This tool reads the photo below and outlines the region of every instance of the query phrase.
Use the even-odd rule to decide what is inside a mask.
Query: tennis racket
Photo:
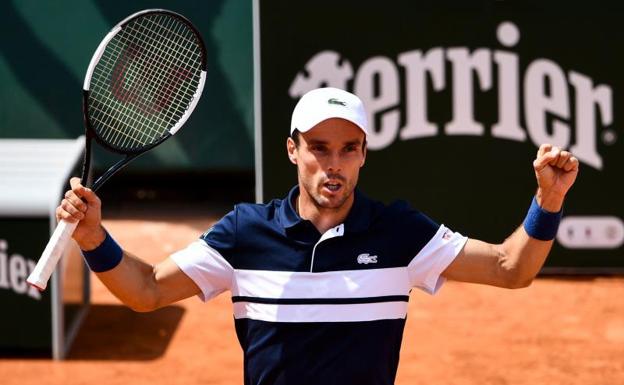
[[[85,187],[89,178],[91,158],[91,144],[93,139],[105,149],[125,156],[114,164],[93,183],[91,189],[96,191],[113,175],[137,157],[173,136],[186,122],[199,100],[206,78],[206,50],[199,32],[185,17],[171,11],[160,9],[150,9],[135,13],[117,24],[105,37],[96,50],[89,64],[83,86],[83,115],[86,132],[85,154],[81,182]],[[40,290],[44,290],[78,223],[72,223],[61,220],[27,281]]]

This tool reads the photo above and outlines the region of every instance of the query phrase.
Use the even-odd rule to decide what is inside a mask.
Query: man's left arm
[[[468,240],[463,249],[441,275],[448,279],[511,288],[525,287],[530,284],[541,268],[552,246],[558,221],[556,213],[560,212],[566,194],[573,184],[578,173],[579,160],[570,153],[548,144],[543,144],[539,149],[533,165],[538,185],[535,200],[538,206],[534,206],[530,209],[524,224],[517,229],[501,244],[492,244],[473,239]]]

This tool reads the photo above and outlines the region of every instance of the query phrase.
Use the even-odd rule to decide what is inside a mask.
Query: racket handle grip
[[[48,281],[60,259],[71,237],[79,222],[68,222],[62,219],[57,226],[34,269],[27,279],[27,283],[42,291],[46,288]]]

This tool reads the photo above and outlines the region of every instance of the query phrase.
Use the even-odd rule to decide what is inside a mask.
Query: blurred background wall
[[[202,34],[209,54],[207,83],[199,105],[181,133],[155,150],[139,158],[120,176],[148,174],[167,175],[185,173],[227,172],[250,173],[253,167],[253,98],[252,5],[250,1],[230,0],[130,1],[74,0],[52,1],[3,1],[0,10],[0,138],[75,138],[84,132],[81,113],[81,89],[87,67],[93,53],[101,40],[114,25],[130,14],[145,8],[166,8],[185,15],[193,22]],[[95,156],[97,168],[101,169],[110,163],[109,154],[99,153]]]
[[[589,5],[585,2],[495,1],[343,1],[230,0],[130,1],[78,0],[48,1],[4,1],[0,8],[0,138],[74,138],[82,134],[81,96],[82,80],[92,54],[107,30],[128,15],[144,8],[165,7],[189,17],[202,33],[209,52],[207,84],[197,109],[178,136],[140,158],[109,181],[100,192],[110,208],[120,201],[143,200],[157,204],[212,199],[263,201],[282,196],[297,181],[293,166],[286,161],[284,146],[293,106],[304,91],[321,86],[343,87],[361,96],[367,106],[372,127],[366,167],[362,171],[360,186],[371,196],[386,201],[403,198],[436,220],[470,236],[499,242],[521,223],[535,188],[531,162],[540,143],[549,142],[574,151],[581,161],[580,177],[569,196],[557,243],[549,263],[561,267],[624,268],[624,146],[620,112],[620,91],[624,85],[624,56],[620,51],[624,11],[618,3]],[[95,154],[96,173],[112,162],[112,155],[99,151]],[[259,50],[254,57],[253,5],[257,5]],[[260,78],[254,86],[254,64],[260,65]],[[262,105],[254,112],[254,91]],[[255,163],[254,148],[261,150]],[[254,144],[254,130],[261,140]]]

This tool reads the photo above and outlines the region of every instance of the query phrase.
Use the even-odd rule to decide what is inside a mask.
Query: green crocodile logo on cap
[[[330,98],[328,101],[329,104],[333,104],[337,105],[346,106],[346,103],[335,98]]]

